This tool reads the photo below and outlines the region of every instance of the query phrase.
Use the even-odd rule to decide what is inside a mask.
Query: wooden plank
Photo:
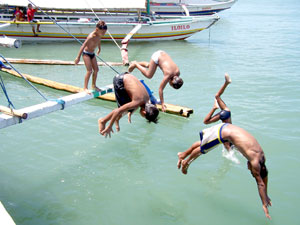
[[[58,99],[58,101],[52,100],[47,101],[43,103],[35,105],[21,109],[17,110],[21,113],[26,113],[27,117],[27,118],[22,120],[18,117],[8,115],[4,114],[0,115],[0,129],[3,128],[20,123],[27,120],[42,116],[49,113],[63,109],[70,106],[81,102],[86,101],[99,96],[113,91],[111,85],[103,88],[101,88],[101,93],[96,91],[94,91],[90,94],[83,92],[78,93],[66,96],[63,97]],[[63,104],[60,103],[63,102]]]
[[[75,65],[74,61],[53,60],[43,59],[28,59],[10,58],[6,58],[7,60],[8,61],[13,64],[36,64],[55,65]],[[121,62],[107,62],[108,65],[113,66],[123,66],[123,63]],[[105,66],[107,65],[102,62],[97,62],[99,66]],[[77,64],[80,65],[84,65],[84,63],[85,62],[81,61]],[[4,59],[0,59],[3,61],[1,62],[6,62],[2,60]]]
[[[61,83],[41,78],[40,78],[25,74],[21,74],[27,79],[32,82],[56,89],[70,92],[75,93],[84,91],[83,90],[83,88],[78,87]],[[167,113],[179,115],[184,117],[188,117],[193,113],[193,109],[182,106],[170,104],[165,103],[166,107],[167,107],[166,112]],[[113,93],[110,93],[99,96],[98,98],[108,101],[115,101],[115,96]],[[7,70],[9,69],[2,68],[1,70],[10,74],[17,77],[21,77],[19,74],[12,70]],[[157,105],[158,109],[162,110],[161,109],[161,105]]]
[[[166,113],[178,115],[185,117],[189,117],[193,112],[193,109],[177,105],[176,105],[165,103],[166,107]],[[100,98],[107,101],[115,101],[115,97],[114,93],[110,93],[103,95],[98,98]],[[162,109],[161,105],[158,104],[156,105],[159,110],[163,110]]]

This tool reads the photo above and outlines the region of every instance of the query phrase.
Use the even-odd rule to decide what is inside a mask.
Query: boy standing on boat
[[[32,4],[28,4],[27,16],[28,22],[33,23],[31,22],[36,23],[40,22],[39,21],[34,19],[34,15],[37,10],[32,8]],[[32,25],[32,29],[34,36],[39,36],[36,33],[35,29],[35,25]],[[37,24],[37,32],[42,32],[38,29],[40,28],[40,24]]]
[[[144,85],[134,76],[126,72],[122,74],[118,74],[114,77],[113,82],[115,95],[118,108],[114,110],[105,117],[98,120],[99,132],[102,135],[106,137],[111,135],[113,124],[115,123],[116,130],[119,131],[120,129],[119,125],[119,121],[124,114],[128,113],[128,122],[131,123],[131,116],[136,109],[140,108],[140,115],[148,120],[148,122],[152,122],[156,123],[159,112],[156,106],[150,103],[150,99],[149,94],[146,89]],[[106,128],[106,122],[109,122],[109,124]]]
[[[80,48],[78,55],[75,60],[75,64],[78,64],[80,60],[81,55],[83,56],[83,60],[85,64],[87,72],[86,73],[84,83],[84,89],[87,93],[88,91],[88,83],[91,75],[93,72],[92,83],[92,89],[96,90],[97,91],[101,91],[96,85],[97,74],[99,70],[97,63],[97,62],[94,51],[95,51],[96,47],[98,47],[97,55],[99,55],[101,50],[101,37],[105,35],[107,28],[107,26],[104,21],[99,21],[96,26],[95,30],[89,34],[87,38]]]
[[[173,88],[178,89],[183,85],[183,80],[179,77],[180,73],[179,69],[178,67],[167,53],[163,51],[159,50],[154,53],[153,54],[151,58],[149,63],[147,62],[139,62],[133,61],[131,65],[129,66],[128,71],[131,72],[136,68],[141,71],[142,74],[146,77],[150,79],[152,78],[158,66],[162,71],[164,75],[164,77],[159,87],[159,91],[160,103],[162,106],[162,111],[164,111],[165,113],[166,107],[164,104],[164,100],[163,91],[167,83],[169,83]]]

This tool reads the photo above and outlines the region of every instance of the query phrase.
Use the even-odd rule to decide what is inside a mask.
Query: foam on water
[[[240,164],[240,162],[236,155],[237,154],[239,153],[235,150],[234,146],[231,146],[230,150],[229,151],[223,146],[222,152],[222,156],[231,161],[237,164]]]

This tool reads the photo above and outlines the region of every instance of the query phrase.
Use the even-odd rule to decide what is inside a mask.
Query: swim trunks
[[[220,116],[220,118],[222,121],[230,118],[231,116],[231,112],[226,110],[222,110],[219,114]]]
[[[223,127],[224,127],[229,124],[227,123],[220,123],[222,124],[218,124],[209,128],[207,128],[201,131],[200,133],[201,149],[201,153],[204,154],[205,154],[214,148],[218,145],[222,143],[224,143],[225,140],[223,139],[221,134]]]
[[[89,56],[91,60],[92,59],[95,57],[95,53],[93,52],[82,51],[84,52],[81,54]]]
[[[156,63],[154,64],[158,64],[159,57],[160,55],[163,51],[161,50],[157,50],[159,51],[154,52],[151,57],[151,59]]]
[[[140,81],[144,86],[149,96],[151,104],[155,104],[154,105],[158,104],[158,102],[154,95],[153,94],[153,93],[150,89],[145,83],[144,80],[140,80]]]
[[[128,103],[132,101],[129,96],[124,86],[124,81],[123,83],[124,76],[127,72],[124,73],[115,75],[114,79],[113,80],[114,89],[116,100],[118,107],[122,107],[121,106]]]

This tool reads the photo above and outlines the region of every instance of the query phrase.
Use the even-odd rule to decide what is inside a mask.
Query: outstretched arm
[[[118,119],[118,120],[122,117],[123,113],[131,109],[133,109],[139,106],[138,102],[134,101],[132,101],[122,106],[121,107],[114,110],[107,116],[110,120],[110,122],[108,126],[104,129],[101,132],[102,135],[106,137],[107,137],[107,135],[111,136],[111,132],[113,132],[112,127],[116,120]]]
[[[252,164],[252,173],[256,181],[258,189],[259,195],[261,199],[263,205],[263,209],[265,214],[267,218],[271,219],[270,214],[269,216],[268,206],[271,206],[271,202],[267,195],[267,187],[265,183],[261,177],[259,172],[260,170],[260,165],[257,165],[253,166]]]
[[[167,76],[164,76],[164,78],[161,83],[159,87],[159,94],[160,100],[162,107],[162,111],[165,112],[166,110],[166,106],[164,104],[164,100],[163,91],[165,87],[169,80],[168,80]]]

